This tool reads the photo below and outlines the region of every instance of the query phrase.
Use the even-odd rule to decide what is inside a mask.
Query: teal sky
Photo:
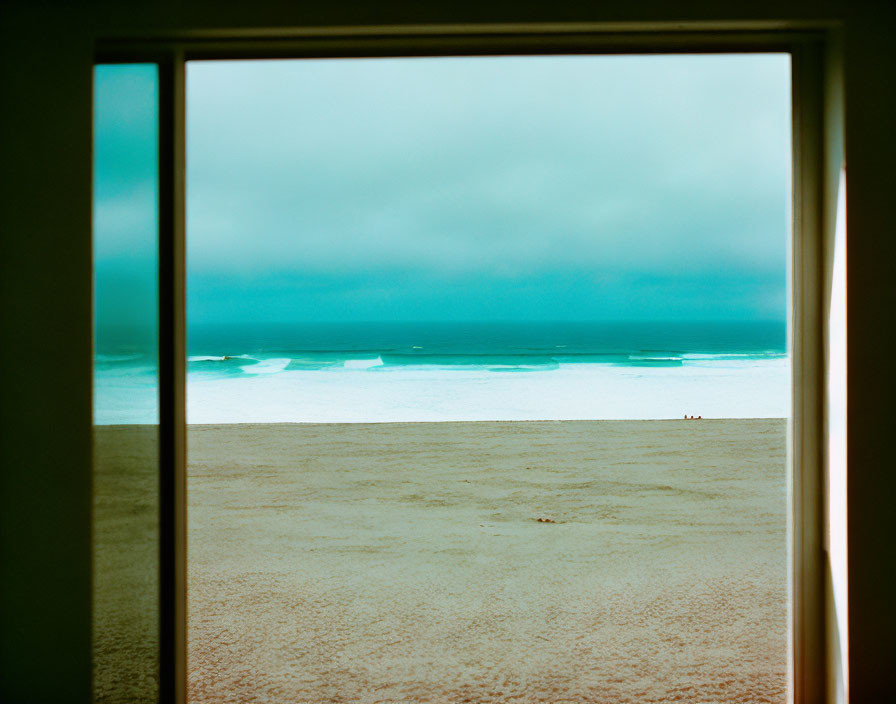
[[[100,333],[109,325],[136,324],[143,329],[152,330],[157,316],[157,241],[158,209],[157,186],[158,79],[155,65],[101,65],[95,71],[94,120],[94,197],[93,202],[96,322]]]
[[[790,185],[790,69],[787,55],[628,57],[539,57],[197,62],[188,64],[187,170],[188,312],[191,322],[359,320],[618,320],[783,319],[786,311],[786,270]],[[152,272],[154,209],[154,74],[148,67],[101,67],[97,74],[96,230],[98,287],[119,303],[141,288],[139,272]]]

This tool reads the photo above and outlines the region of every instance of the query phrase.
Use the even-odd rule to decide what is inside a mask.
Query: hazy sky
[[[153,337],[157,315],[157,167],[158,83],[155,65],[100,65],[95,71],[94,120],[94,248],[96,317],[98,340],[103,340],[106,326],[118,324],[137,324]]]
[[[790,145],[789,57],[784,55],[464,58],[226,62],[193,62],[188,65],[188,312],[192,321],[442,319],[778,319],[785,317]],[[124,273],[141,259],[138,233],[155,226],[135,204],[153,202],[152,164],[138,158],[147,143],[146,77],[127,67],[113,81],[98,74],[98,97],[118,106],[98,111],[97,134],[133,158],[97,160],[97,229],[117,245],[98,248],[98,270]]]

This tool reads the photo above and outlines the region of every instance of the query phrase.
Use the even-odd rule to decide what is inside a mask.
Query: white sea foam
[[[383,365],[383,360],[379,356],[374,359],[356,359],[346,360],[344,363],[344,369],[363,370]]]
[[[787,359],[704,362],[678,367],[632,367],[597,364],[565,364],[554,370],[523,374],[496,373],[483,369],[392,368],[385,374],[374,371],[358,375],[358,367],[287,371],[272,374],[226,378],[190,378],[188,390],[188,421],[192,423],[279,422],[403,422],[432,421],[623,419],[680,418],[687,414],[708,417],[785,417],[789,415],[789,363]]]
[[[249,375],[268,375],[284,371],[291,361],[291,358],[274,358],[263,360],[253,364],[239,367],[242,371]]]
[[[388,422],[510,420],[559,420],[680,418],[687,414],[710,418],[787,417],[790,409],[790,365],[787,357],[738,359],[726,358],[684,359],[682,366],[633,366],[564,362],[554,369],[502,374],[484,367],[383,366],[380,359],[351,360],[351,364],[314,370],[288,370],[289,358],[268,359],[241,368],[244,373],[235,375],[189,374],[187,394],[187,410],[189,423],[349,422]],[[121,372],[97,376],[95,421],[99,424],[158,422],[158,390],[154,377]]]

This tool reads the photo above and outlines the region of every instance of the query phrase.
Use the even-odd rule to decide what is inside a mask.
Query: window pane
[[[94,685],[96,702],[155,702],[158,697],[158,598],[159,423],[157,338],[158,312],[157,245],[158,241],[157,162],[158,86],[157,67],[153,64],[96,66],[94,77],[94,258],[95,312],[94,417]]]
[[[188,65],[188,149],[189,695],[193,702],[268,699],[316,702],[787,702],[787,427],[790,363],[786,347],[791,68],[788,55],[681,55],[195,62]]]

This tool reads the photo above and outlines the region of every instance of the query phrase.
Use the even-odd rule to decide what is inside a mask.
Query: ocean
[[[194,324],[189,328],[187,410],[189,423],[352,422],[394,422],[488,420],[581,420],[681,418],[686,415],[720,418],[765,418],[789,416],[790,371],[784,322],[392,322],[388,323]],[[154,423],[158,416],[156,355],[151,338],[119,329],[98,335],[95,371],[95,422],[99,424]]]

